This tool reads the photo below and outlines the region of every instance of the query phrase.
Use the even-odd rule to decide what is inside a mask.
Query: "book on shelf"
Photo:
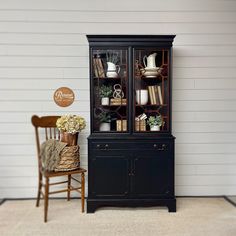
[[[153,99],[151,88],[151,86],[147,86],[148,88],[149,98],[151,106],[152,105],[154,104]]]
[[[96,58],[93,58],[93,68],[95,77],[98,77],[98,70],[96,60]]]
[[[160,105],[159,95],[158,90],[158,86],[156,85],[155,84],[154,89],[156,101],[156,105]]]
[[[93,64],[95,75],[97,77],[99,77],[104,78],[105,76],[105,72],[104,67],[102,61],[102,60],[99,55],[96,55],[98,56],[93,58],[93,62],[94,66]]]
[[[163,105],[163,98],[162,97],[161,86],[158,86],[158,93],[159,97],[160,105]]]
[[[163,105],[163,101],[161,89],[161,86],[155,85],[151,86],[147,86],[148,88],[148,89],[150,104],[153,105]]]

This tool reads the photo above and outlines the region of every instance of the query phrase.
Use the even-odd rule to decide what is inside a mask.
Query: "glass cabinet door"
[[[167,132],[170,130],[169,111],[169,49],[141,48],[135,48],[134,51],[134,96],[134,128],[134,132]]]
[[[93,132],[128,132],[128,60],[128,52],[127,48],[121,48],[92,48],[92,63],[91,61],[92,69],[92,87],[93,91],[92,100],[92,107],[93,113],[92,128]]]

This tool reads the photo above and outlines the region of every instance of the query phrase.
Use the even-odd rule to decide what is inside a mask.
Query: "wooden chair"
[[[79,168],[75,170],[69,171],[59,171],[61,172],[47,171],[43,170],[40,157],[40,144],[43,141],[50,139],[55,139],[60,140],[60,134],[56,127],[56,121],[61,116],[44,116],[40,117],[33,115],[31,120],[34,127],[35,127],[36,141],[38,161],[38,189],[36,206],[38,207],[39,205],[41,194],[44,199],[44,222],[47,222],[48,208],[48,198],[50,194],[54,194],[58,193],[67,192],[67,200],[70,201],[70,191],[76,191],[81,193],[82,212],[84,212],[84,206],[85,184],[85,179],[84,177],[86,170],[82,168]],[[49,192],[49,187],[53,185],[63,184],[67,183],[67,188],[57,191]],[[61,176],[67,176],[67,180],[58,182],[50,183],[50,178],[55,177],[59,177]],[[71,181],[72,179],[77,182],[78,182],[80,186],[76,188],[71,185]],[[81,174],[81,179],[80,181],[71,176],[74,174]],[[41,135],[39,131],[41,127],[42,131],[43,129],[44,136],[41,142],[40,138]],[[43,194],[42,187],[46,188]],[[43,180],[46,180],[44,185]]]

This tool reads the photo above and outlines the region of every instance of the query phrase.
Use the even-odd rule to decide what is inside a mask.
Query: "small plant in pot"
[[[99,92],[101,99],[101,105],[109,105],[109,97],[111,97],[112,93],[112,86],[110,86],[102,85],[99,90]]]
[[[110,113],[105,111],[102,111],[98,116],[99,122],[100,120],[99,131],[110,131],[111,129],[111,121],[112,119]]]
[[[147,123],[150,127],[150,131],[160,131],[160,127],[164,125],[164,122],[161,116],[162,115],[158,115],[154,116],[150,116],[147,121]]]

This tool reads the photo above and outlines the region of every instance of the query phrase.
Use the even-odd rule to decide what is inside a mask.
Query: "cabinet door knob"
[[[107,144],[106,143],[105,148],[108,148],[110,146]]]
[[[100,144],[97,144],[96,147],[99,148],[100,148]]]
[[[153,144],[153,147],[156,148],[157,146],[157,144]]]

